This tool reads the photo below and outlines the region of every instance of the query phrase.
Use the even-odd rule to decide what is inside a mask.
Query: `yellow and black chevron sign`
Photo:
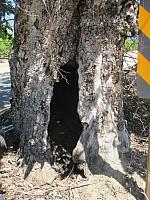
[[[150,98],[150,0],[141,0],[139,11],[139,41],[138,58],[137,77],[137,81],[138,93],[140,97],[146,98]]]

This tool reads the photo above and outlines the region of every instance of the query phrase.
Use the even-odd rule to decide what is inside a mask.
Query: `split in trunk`
[[[77,146],[73,152],[74,163],[82,160],[86,168],[93,174],[101,174],[102,171],[114,173],[110,169],[122,167],[122,165],[119,154],[128,151],[129,147],[129,139],[124,123],[122,105],[121,78],[120,79],[121,70],[124,36],[123,32],[126,28],[126,14],[130,6],[128,1],[116,1],[66,0],[58,0],[46,1],[46,5],[41,1],[21,1],[17,0],[18,6],[16,10],[15,31],[15,47],[13,56],[11,62],[12,96],[13,94],[12,107],[16,132],[21,133],[21,151],[23,158],[23,162],[27,167],[25,178],[33,171],[39,169],[43,169],[43,173],[51,175],[45,179],[53,179],[55,173],[51,165],[58,161],[62,162],[63,153],[59,153],[59,146],[70,156],[75,146]],[[43,168],[44,164],[50,169],[49,173]],[[19,7],[29,11],[29,15],[22,11]],[[58,76],[60,82],[56,82]],[[34,177],[38,178],[36,172]],[[33,167],[38,163],[38,167]],[[82,132],[82,123],[84,126]]]
[[[60,67],[59,72],[59,81],[54,83],[53,94],[50,106],[51,113],[50,118],[49,127],[48,125],[49,139],[51,145],[55,162],[63,165],[64,167],[66,164],[72,164],[72,152],[76,145],[82,132],[82,127],[80,119],[77,110],[79,98],[78,77],[78,64],[74,59],[73,61],[69,61],[67,64]]]

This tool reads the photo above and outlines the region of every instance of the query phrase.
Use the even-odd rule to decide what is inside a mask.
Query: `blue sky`
[[[9,19],[14,19],[14,15],[12,14],[10,15],[6,15],[6,19],[10,20]],[[9,21],[9,23],[13,29],[14,26],[14,21],[12,20]],[[15,0],[10,0],[12,3],[15,8]]]
[[[14,19],[14,15],[7,15],[6,18],[7,19],[9,20],[9,19]],[[11,20],[9,22],[9,23],[13,29],[14,25],[14,20]]]

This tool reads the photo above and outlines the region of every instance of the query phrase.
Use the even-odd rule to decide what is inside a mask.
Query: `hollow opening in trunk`
[[[78,71],[77,71],[79,66],[77,62],[74,60],[75,61],[70,61],[66,64],[60,68],[59,79],[60,77],[59,82],[55,82],[53,92],[53,96],[52,98],[50,107],[51,113],[50,121],[48,129],[49,133],[50,141],[54,157],[56,162],[59,163],[63,164],[69,160],[67,159],[71,159],[72,150],[74,149],[80,136],[82,131],[82,127],[80,119],[77,110],[78,103],[79,99],[78,76]]]

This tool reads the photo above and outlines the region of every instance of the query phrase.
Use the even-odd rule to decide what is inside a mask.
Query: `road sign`
[[[137,80],[138,94],[139,96],[145,98],[150,98],[150,0],[142,0],[140,5],[139,12],[139,40],[138,59],[137,76]]]
[[[140,97],[150,99],[150,0],[141,0],[140,4],[139,13],[139,41],[138,58],[137,77],[138,94]],[[146,189],[146,193],[147,199],[149,199],[150,200],[150,129],[149,132],[149,143],[148,147],[147,164],[147,172]]]

